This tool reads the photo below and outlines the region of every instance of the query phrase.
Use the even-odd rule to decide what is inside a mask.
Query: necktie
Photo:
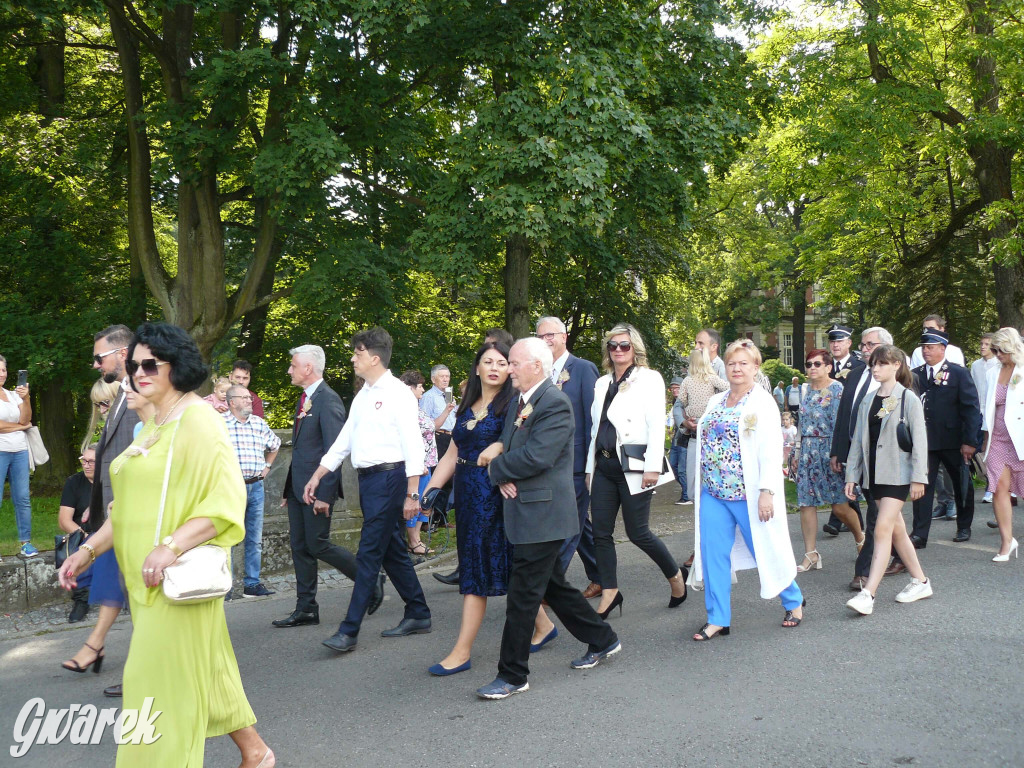
[[[931,385],[934,383],[934,369],[929,365],[928,372],[928,384]]]
[[[521,415],[525,405],[525,402],[522,396],[520,396],[519,401],[516,417],[518,419]]]
[[[298,412],[302,413],[301,412],[307,399],[305,391],[303,391],[300,397],[298,408]]]
[[[833,378],[837,377],[840,370],[840,365],[838,361],[837,361],[833,363]]]

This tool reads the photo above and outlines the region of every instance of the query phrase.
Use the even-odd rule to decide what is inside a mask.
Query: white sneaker
[[[986,491],[982,499],[982,503],[988,504],[992,503],[993,495],[991,491]]]
[[[846,603],[847,607],[863,615],[871,615],[873,611],[874,598],[867,589],[863,589]]]
[[[909,603],[932,596],[933,592],[930,580],[922,582],[915,578],[895,597],[896,602],[905,603]]]

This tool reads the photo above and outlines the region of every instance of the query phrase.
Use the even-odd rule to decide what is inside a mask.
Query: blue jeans
[[[247,497],[245,516],[244,561],[244,587],[253,587],[260,583],[260,577],[262,553],[262,538],[264,515],[264,482],[258,482],[246,485]]]
[[[708,623],[718,626],[731,626],[731,553],[735,540],[735,532],[737,525],[750,552],[754,552],[747,504],[747,500],[729,501],[719,500],[702,487],[700,501],[700,542]],[[795,580],[779,594],[784,610],[791,610],[801,606],[803,600],[801,591]]]
[[[670,466],[676,474],[679,483],[681,487],[681,500],[688,500],[686,477],[687,445],[673,445],[670,449],[668,460]]]
[[[28,450],[14,452],[0,452],[0,501],[2,497],[4,480],[9,480],[19,540],[23,543],[29,541],[31,537],[31,510],[29,488],[29,455]]]

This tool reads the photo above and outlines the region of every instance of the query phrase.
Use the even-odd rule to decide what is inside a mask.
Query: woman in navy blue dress
[[[508,346],[499,342],[487,342],[478,350],[463,400],[459,407],[450,447],[438,464],[426,490],[443,487],[454,474],[454,494],[459,562],[459,583],[463,606],[459,636],[453,649],[448,656],[428,671],[441,677],[470,669],[471,650],[485,614],[487,598],[506,594],[511,563],[511,547],[505,535],[500,491],[490,484],[485,466],[478,466],[479,454],[491,444],[500,440],[509,403],[514,392],[508,373]]]

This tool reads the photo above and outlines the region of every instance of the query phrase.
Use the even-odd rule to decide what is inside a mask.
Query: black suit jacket
[[[591,412],[595,391],[595,385],[599,375],[597,368],[592,362],[570,354],[562,371],[570,376],[567,381],[561,382],[560,390],[569,397],[574,412],[575,428],[573,447],[574,451],[574,473],[583,473],[585,469],[592,424]]]
[[[944,360],[935,383],[928,384],[928,365],[917,366],[913,371],[924,407],[929,451],[959,449],[963,445],[978,447],[981,441],[981,415],[978,393],[968,369]]]
[[[114,459],[130,446],[134,438],[134,427],[140,420],[136,412],[127,408],[124,402],[125,396],[122,390],[111,404],[108,418],[102,430],[96,457],[96,467],[98,482],[93,482],[90,509],[90,518],[85,528],[91,532],[97,531],[106,519],[106,510],[113,497],[110,479],[110,466]]]
[[[852,441],[857,419],[858,409],[867,392],[869,382],[865,380],[864,385],[858,394],[858,387],[862,379],[871,375],[870,370],[862,361],[860,366],[852,369],[843,382],[843,391],[833,432],[830,455],[836,457],[840,463],[846,463]]]
[[[858,357],[856,353],[851,353],[850,357],[840,370],[838,375],[833,375],[830,370],[830,378],[837,381],[845,387],[852,377],[854,372],[862,370],[866,368],[866,363]]]
[[[546,378],[530,398],[532,409],[517,427],[518,398],[511,401],[502,436],[504,452],[490,463],[488,470],[491,483],[496,486],[505,482],[514,482],[518,491],[515,499],[504,499],[504,520],[507,539],[514,545],[564,540],[579,533],[580,527],[573,478],[573,443],[575,428],[572,407],[568,397]]]
[[[290,493],[301,502],[303,489],[338,436],[345,422],[346,410],[339,396],[322,380],[312,396],[310,410],[301,419],[297,400],[293,430],[293,445],[291,461],[284,488],[284,497],[288,498]],[[341,466],[338,469],[323,476],[317,489],[317,500],[332,506],[338,498],[343,496],[341,481]]]

